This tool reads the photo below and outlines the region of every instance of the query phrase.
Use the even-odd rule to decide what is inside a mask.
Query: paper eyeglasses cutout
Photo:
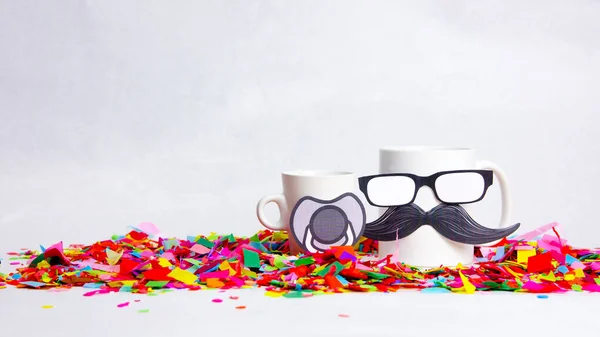
[[[305,196],[298,201],[291,212],[290,221],[290,231],[301,248],[312,253],[326,250],[333,246],[352,246],[357,243],[365,228],[366,216],[364,205],[354,193],[345,193],[332,200],[323,200],[309,196]]]
[[[473,203],[482,200],[488,189],[493,183],[493,170],[456,170],[454,171],[442,171],[429,176],[421,176],[405,173],[396,173],[365,176],[359,178],[359,187],[371,205],[381,207],[401,206],[413,203],[419,190],[423,186],[431,187],[437,199],[446,204],[464,204]]]

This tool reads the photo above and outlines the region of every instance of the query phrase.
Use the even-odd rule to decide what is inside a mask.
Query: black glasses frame
[[[387,207],[400,206],[413,203],[420,188],[424,186],[429,186],[433,191],[436,198],[446,204],[456,205],[457,204],[468,204],[477,202],[483,199],[488,189],[493,183],[493,171],[489,170],[454,170],[452,171],[441,171],[429,176],[422,176],[406,173],[394,173],[373,175],[360,177],[358,178],[359,188],[363,193],[370,204],[377,207]],[[465,202],[446,202],[440,198],[435,187],[435,181],[440,177],[447,174],[452,174],[455,173],[476,173],[481,175],[484,181],[484,188],[481,196],[476,200]],[[396,205],[380,205],[373,203],[368,194],[367,189],[368,184],[372,179],[380,177],[387,177],[389,176],[402,176],[411,178],[415,184],[415,190],[411,201],[404,204]]]

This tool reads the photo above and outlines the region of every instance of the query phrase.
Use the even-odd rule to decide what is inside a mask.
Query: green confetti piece
[[[265,264],[264,269],[265,271],[269,272],[278,270],[278,268],[272,266],[266,265]]]
[[[365,285],[360,285],[361,288],[367,289],[375,291],[379,290],[374,286],[370,285],[363,284]]]
[[[115,234],[116,235],[112,235],[111,237],[112,241],[116,241],[118,240],[120,236]]]
[[[251,243],[252,242],[260,242],[260,240],[257,234],[256,234],[254,235],[250,238]]]
[[[42,254],[40,255],[39,255],[30,263],[30,267],[37,267],[37,264],[40,262],[44,261],[44,255]]]
[[[162,288],[170,281],[149,281],[146,283],[146,287],[153,288]]]
[[[367,271],[366,273],[369,277],[374,278],[380,280],[390,277],[392,277],[391,276],[384,274],[373,272]]]
[[[271,285],[279,287],[284,287],[285,285],[285,283],[281,281],[273,280],[270,283]]]
[[[283,297],[290,298],[300,298],[304,297],[302,292],[298,291],[292,291],[283,295]]]
[[[137,313],[149,313],[149,309],[141,309],[137,311],[139,312]]]
[[[482,283],[485,286],[492,289],[497,289],[501,287],[501,284],[495,283],[497,282],[486,281]]]
[[[235,236],[234,238],[233,234],[228,234],[230,235],[225,236],[221,239],[226,240],[227,240],[231,243],[235,242]]]
[[[600,278],[596,278],[594,279],[597,285],[600,285]]]
[[[202,245],[208,248],[212,248],[214,247],[214,243],[204,238],[201,238],[197,240],[197,243]]]
[[[274,263],[275,267],[279,268],[279,269],[287,267],[287,266],[285,263],[286,259],[284,257],[280,256],[276,256],[274,259]]]
[[[316,275],[323,277],[330,273],[331,269],[334,268],[335,272],[334,271],[333,275],[338,275],[340,271],[344,269],[344,266],[340,263],[336,261],[328,266],[322,270],[316,273]]]
[[[245,266],[249,268],[260,268],[260,260],[259,255],[255,252],[250,250],[244,249],[243,248],[244,264]]]
[[[192,258],[188,258],[184,259],[184,260],[198,267],[202,266],[202,262]]]
[[[295,266],[310,265],[314,263],[315,262],[313,257],[303,257],[305,258],[301,258],[295,261],[294,264]]]
[[[573,284],[572,286],[572,290],[574,290],[580,292],[582,291],[582,286],[578,284]]]
[[[146,295],[149,296],[158,296],[158,294],[153,292],[150,292]]]

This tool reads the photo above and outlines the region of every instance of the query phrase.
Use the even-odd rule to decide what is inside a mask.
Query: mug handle
[[[286,200],[283,194],[277,194],[275,195],[265,196],[259,200],[256,210],[258,219],[262,225],[271,230],[284,230],[286,225],[283,219],[284,214],[287,214],[287,205]],[[264,213],[264,209],[267,204],[272,202],[276,203],[279,209],[280,214],[280,218],[274,223],[268,220]]]
[[[504,172],[497,165],[490,161],[487,160],[477,161],[477,167],[480,169],[487,169],[492,170],[499,182],[501,192],[502,202],[502,210],[499,228],[507,227],[510,218],[512,207],[509,188],[506,176]]]

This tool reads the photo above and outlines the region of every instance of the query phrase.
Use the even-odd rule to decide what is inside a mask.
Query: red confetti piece
[[[244,305],[240,306],[236,306],[235,309],[246,309],[246,306],[242,306]]]
[[[528,258],[528,262],[527,271],[531,273],[544,272],[550,271],[553,267],[552,262],[552,255],[549,253],[543,253],[543,254],[532,256]]]

